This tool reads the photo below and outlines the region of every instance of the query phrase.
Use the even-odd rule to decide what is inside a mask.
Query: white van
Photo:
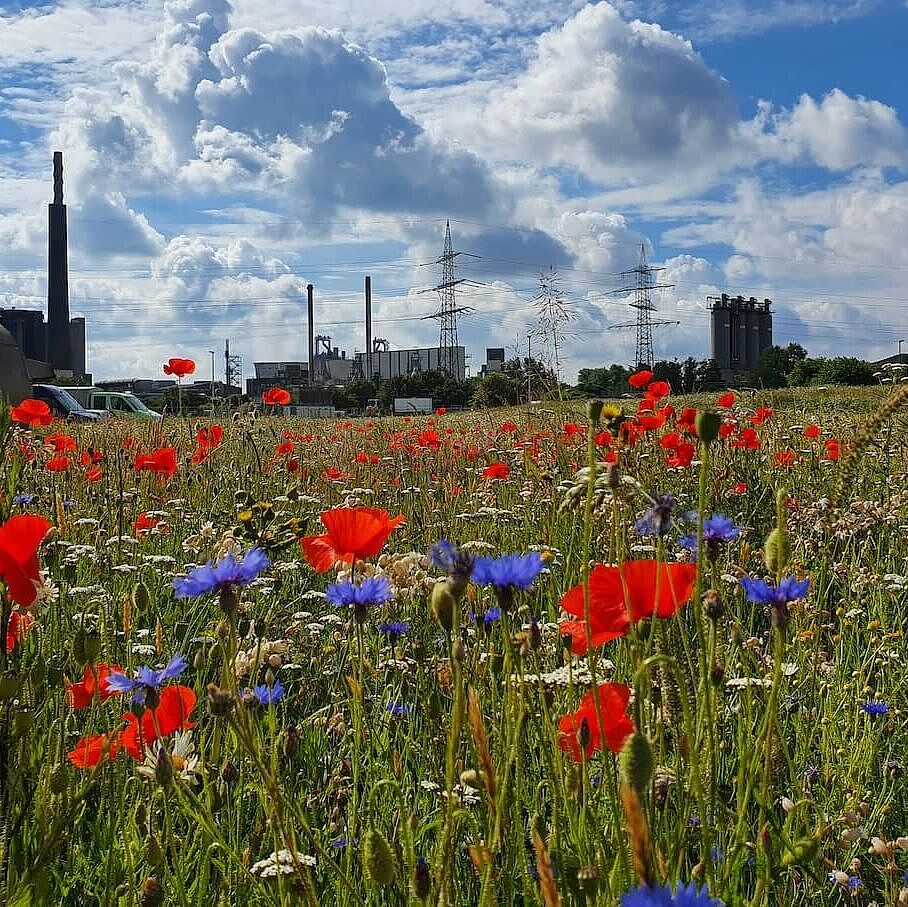
[[[71,387],[66,389],[87,409],[108,412],[117,417],[161,421],[162,415],[148,408],[139,397],[130,392],[116,392],[108,391],[94,387]]]

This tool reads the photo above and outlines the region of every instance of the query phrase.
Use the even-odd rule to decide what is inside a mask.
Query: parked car
[[[32,397],[47,403],[55,417],[72,421],[87,422],[97,422],[106,418],[106,414],[89,410],[80,403],[64,388],[53,385],[35,384],[32,388]]]
[[[158,421],[162,419],[161,414],[149,409],[139,397],[130,392],[114,392],[92,387],[75,387],[70,389],[71,394],[86,408],[109,413],[113,416]]]

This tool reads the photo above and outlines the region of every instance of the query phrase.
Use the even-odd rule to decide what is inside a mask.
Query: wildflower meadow
[[[621,401],[576,401],[418,417],[307,421],[280,417],[283,395],[271,392],[261,411],[209,418],[75,425],[52,421],[45,404],[30,400],[0,413],[0,576],[3,582],[0,659],[0,903],[20,905],[620,905],[624,907],[801,905],[908,906],[908,831],[905,619],[908,606],[908,387],[728,393],[675,398],[666,383],[639,371]]]

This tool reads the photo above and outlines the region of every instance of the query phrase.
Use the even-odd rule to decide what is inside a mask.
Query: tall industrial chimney
[[[63,153],[58,151],[53,153],[53,168],[54,190],[53,202],[48,207],[48,309],[47,352],[49,365],[56,370],[71,371],[73,367],[68,291],[67,211],[63,199]]]
[[[364,377],[366,381],[371,381],[373,373],[372,364],[372,296],[371,275],[365,275],[365,353],[366,373]]]
[[[307,287],[308,323],[308,356],[309,386],[315,385],[314,364],[314,286],[310,282]]]

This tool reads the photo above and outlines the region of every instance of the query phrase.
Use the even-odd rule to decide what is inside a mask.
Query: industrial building
[[[246,394],[252,400],[260,400],[263,393],[272,387],[281,387],[291,394],[292,405],[300,407],[323,407],[332,405],[332,396],[330,387],[314,387],[309,385],[309,373],[308,364],[304,362],[291,362],[254,362],[256,376],[246,380]],[[343,362],[353,362],[344,358]],[[293,412],[289,414],[304,414]]]
[[[9,308],[0,308],[0,325],[6,328],[16,341],[29,363],[30,370],[35,377],[40,377],[45,370],[48,377],[51,373],[48,353],[49,343],[49,325],[45,320],[44,312],[40,310]],[[67,370],[58,369],[54,371],[69,371],[77,377],[86,377],[86,326],[84,317],[76,317],[69,320],[70,330],[71,368]],[[47,363],[47,369],[42,368]]]
[[[771,300],[767,299],[760,301],[754,297],[746,298],[742,296],[732,297],[727,294],[706,297],[711,313],[711,358],[716,361],[725,381],[731,380],[736,373],[746,373],[755,369],[763,352],[772,345],[772,325]]]
[[[481,375],[502,372],[505,361],[505,348],[486,348],[486,362],[481,368]]]
[[[446,349],[439,347],[396,350],[376,348],[369,356],[363,352],[356,352],[355,357],[357,369],[361,374],[375,382],[401,376],[407,376],[430,370],[444,371]],[[453,347],[452,377],[459,382],[465,380],[466,368],[466,355],[464,346]]]

